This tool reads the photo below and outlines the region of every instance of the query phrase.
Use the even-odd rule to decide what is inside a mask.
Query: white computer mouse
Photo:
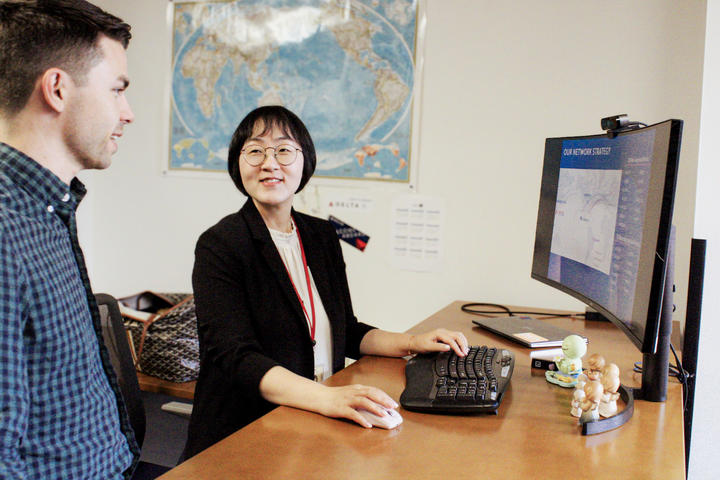
[[[374,426],[387,429],[393,429],[403,422],[402,416],[394,409],[385,409],[387,415],[380,417],[369,411],[361,409],[357,411]]]

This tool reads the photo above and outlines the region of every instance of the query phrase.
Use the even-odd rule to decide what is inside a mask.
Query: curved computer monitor
[[[669,120],[648,127],[625,131],[617,134],[546,139],[546,143],[532,271],[532,277],[571,295],[599,312],[620,328],[644,354],[656,353],[661,318],[682,126],[682,120]]]

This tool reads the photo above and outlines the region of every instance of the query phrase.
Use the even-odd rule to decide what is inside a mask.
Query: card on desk
[[[506,317],[490,317],[473,319],[473,323],[478,326],[485,329],[531,348],[540,348],[557,346],[561,346],[564,338],[575,333],[534,318],[529,316],[508,316]]]
[[[562,348],[550,348],[548,349],[537,349],[530,352],[531,368],[543,370],[557,370],[557,366],[554,359],[562,356]]]

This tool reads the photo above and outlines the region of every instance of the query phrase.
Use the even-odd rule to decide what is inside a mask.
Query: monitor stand
[[[634,395],[636,399],[654,402],[665,402],[667,394],[670,344],[670,338],[672,327],[672,292],[668,295],[667,291],[672,289],[672,281],[666,282],[656,353],[652,354],[644,353],[642,364],[642,384],[640,389],[634,389]],[[666,305],[668,296],[670,297],[669,306]]]
[[[674,262],[675,228],[673,225],[671,229],[666,265],[665,278],[656,352],[654,354],[644,353],[642,364],[642,383],[640,389],[634,389],[634,395],[636,399],[657,402],[665,402],[667,393],[670,345],[670,340],[672,329],[673,297],[674,281]]]

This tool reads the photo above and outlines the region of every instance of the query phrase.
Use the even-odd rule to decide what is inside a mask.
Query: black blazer
[[[306,319],[285,267],[267,228],[253,202],[250,198],[239,212],[226,217],[201,235],[196,245],[195,262],[192,279],[197,312],[200,353],[200,368],[184,457],[189,458],[268,412],[276,406],[262,399],[259,393],[259,382],[272,366],[280,365],[299,375],[312,379],[314,374],[314,358],[309,330]],[[292,215],[301,237],[307,260],[331,326],[333,346],[333,373],[344,367],[345,357],[358,358],[360,341],[372,327],[358,322],[353,313],[341,248],[335,230],[329,222],[293,211]]]

